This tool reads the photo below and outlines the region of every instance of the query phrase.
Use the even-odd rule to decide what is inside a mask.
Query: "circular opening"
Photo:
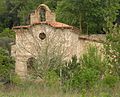
[[[42,40],[44,40],[46,38],[46,34],[42,32],[42,33],[39,34],[39,38]]]

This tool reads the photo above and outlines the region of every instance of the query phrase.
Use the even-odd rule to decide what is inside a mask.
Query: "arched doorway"
[[[28,57],[27,64],[27,74],[30,75],[34,74],[35,70],[35,67],[34,66],[36,61],[34,57],[30,57],[29,59]]]

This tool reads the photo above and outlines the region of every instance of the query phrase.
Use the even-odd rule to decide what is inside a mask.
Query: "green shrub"
[[[47,86],[50,87],[55,87],[53,88],[58,87],[59,87],[60,83],[60,79],[56,72],[52,70],[53,71],[47,71],[45,77],[45,81]]]
[[[77,61],[77,56],[73,56],[71,60],[70,61],[65,63],[63,67],[61,68],[62,72],[62,76],[61,76],[63,80],[64,81],[69,79],[72,78],[74,73],[78,71],[76,70],[78,70],[80,65],[78,61],[77,63],[78,59]]]
[[[101,56],[98,52],[98,49],[94,46],[90,45],[88,48],[87,52],[84,54],[83,55],[80,59],[80,64],[81,64],[79,68],[79,72],[75,74],[74,79],[75,85],[76,85],[82,88],[87,88],[85,89],[93,87],[99,80],[100,79],[103,74],[104,76],[105,69],[104,67],[105,63],[105,62],[102,58],[102,54]]]
[[[10,75],[13,70],[14,72],[14,60],[9,56],[7,51],[1,48],[0,49],[0,78],[7,79],[5,80],[10,80]]]
[[[80,60],[80,62],[82,66],[82,68],[92,68],[97,70],[101,72],[102,73],[106,72],[105,71],[106,60],[101,57],[103,57],[101,53],[103,52],[98,52],[98,48],[95,46],[89,45],[89,46],[86,53],[84,54],[83,55]]]
[[[110,73],[111,73],[120,77],[120,26],[111,24],[110,26],[109,24],[109,31],[107,31],[106,40],[105,45],[104,43],[106,57],[109,61],[109,66],[108,64],[109,72]]]
[[[9,51],[9,55],[11,51],[11,47],[10,43],[14,42],[15,38],[15,33],[11,30],[9,28],[5,28],[3,31],[3,32],[0,33],[0,47],[1,47]]]
[[[70,61],[65,63],[61,69],[60,67],[61,71],[61,77],[60,75],[62,85],[65,90],[69,90],[72,86],[71,87],[71,82],[73,78],[75,73],[79,71],[80,62],[79,64],[76,54],[75,57],[74,55]]]
[[[103,78],[103,83],[108,86],[111,87],[113,87],[118,83],[119,79],[117,76],[110,75],[106,75],[104,79]]]
[[[9,28],[5,28],[1,34],[0,32],[0,38],[3,37],[14,39],[15,39],[15,33],[11,30]]]
[[[99,78],[99,71],[96,70],[92,68],[88,68],[81,70],[79,73],[75,74],[72,80],[72,87],[76,87],[80,89],[89,89],[95,85]]]
[[[12,73],[12,75],[10,77],[10,81],[14,84],[18,86],[22,84],[22,81],[18,75],[14,73]]]
[[[94,46],[89,46],[88,51],[81,57],[79,61],[78,60],[76,56],[73,56],[72,60],[71,61],[67,63],[65,67],[64,66],[62,70],[63,72],[63,77],[65,82],[64,85],[66,85],[68,89],[80,90],[81,89],[89,89],[93,87],[94,85],[98,83],[101,78],[105,73],[105,67],[104,67],[106,63],[106,60],[105,62],[103,58],[102,60],[102,55],[99,54],[97,48]]]
[[[112,97],[110,94],[106,93],[101,93],[100,96],[103,97]]]

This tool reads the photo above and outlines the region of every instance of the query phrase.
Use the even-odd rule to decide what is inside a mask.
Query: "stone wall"
[[[75,52],[76,54],[75,48],[76,50],[76,43],[75,39],[76,35],[72,34],[70,29],[57,29],[52,27],[45,24],[40,24],[42,25],[36,25],[28,29],[17,29],[15,30],[16,34],[16,45],[12,46],[12,56],[14,56],[16,61],[16,73],[21,76],[23,76],[23,77],[27,75],[27,60],[31,57],[36,57],[40,54],[43,54],[44,51],[47,47],[49,55],[54,55],[51,53],[55,52],[60,54],[62,53],[65,60],[70,58]],[[39,36],[40,33],[44,33],[46,34],[46,38],[43,40],[40,39]]]
[[[62,54],[63,59],[66,60],[70,60],[73,55],[77,55],[78,58],[84,53],[86,52],[87,48],[89,45],[90,44],[94,45],[101,49],[102,47],[102,43],[97,42],[92,40],[93,39],[87,40],[88,38],[86,40],[82,38],[79,38],[79,35],[75,33],[74,33],[72,29],[60,29],[54,28],[48,25],[44,24],[38,24],[40,25],[35,25],[27,29],[17,29],[15,30],[16,34],[16,45],[13,46],[12,52],[14,52],[16,53],[12,55],[15,56],[16,62],[16,73],[21,76],[24,77],[27,75],[27,61],[30,57],[34,57],[35,58],[40,55],[40,56],[44,56],[44,51],[47,50],[49,56],[53,56],[53,53],[56,53],[56,55]],[[45,39],[41,40],[39,37],[40,32],[41,33],[45,33],[46,37]],[[90,41],[91,40],[93,41]]]

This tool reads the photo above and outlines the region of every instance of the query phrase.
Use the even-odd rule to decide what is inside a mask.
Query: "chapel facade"
[[[45,57],[49,56],[48,57],[49,60],[50,56],[55,56],[62,55],[63,59],[66,60],[70,60],[72,56],[76,55],[78,57],[83,54],[86,50],[88,44],[94,44],[98,46],[102,44],[100,42],[99,40],[104,36],[100,35],[96,37],[95,35],[89,36],[85,35],[81,35],[79,30],[77,30],[72,26],[62,23],[56,21],[55,15],[49,8],[49,7],[44,4],[40,4],[36,10],[30,14],[30,23],[29,25],[21,26],[17,26],[13,27],[13,31],[16,33],[16,37],[15,44],[11,46],[11,54],[15,59],[15,71],[19,76],[24,78],[28,75],[29,65],[30,60],[35,59],[39,56]]]

